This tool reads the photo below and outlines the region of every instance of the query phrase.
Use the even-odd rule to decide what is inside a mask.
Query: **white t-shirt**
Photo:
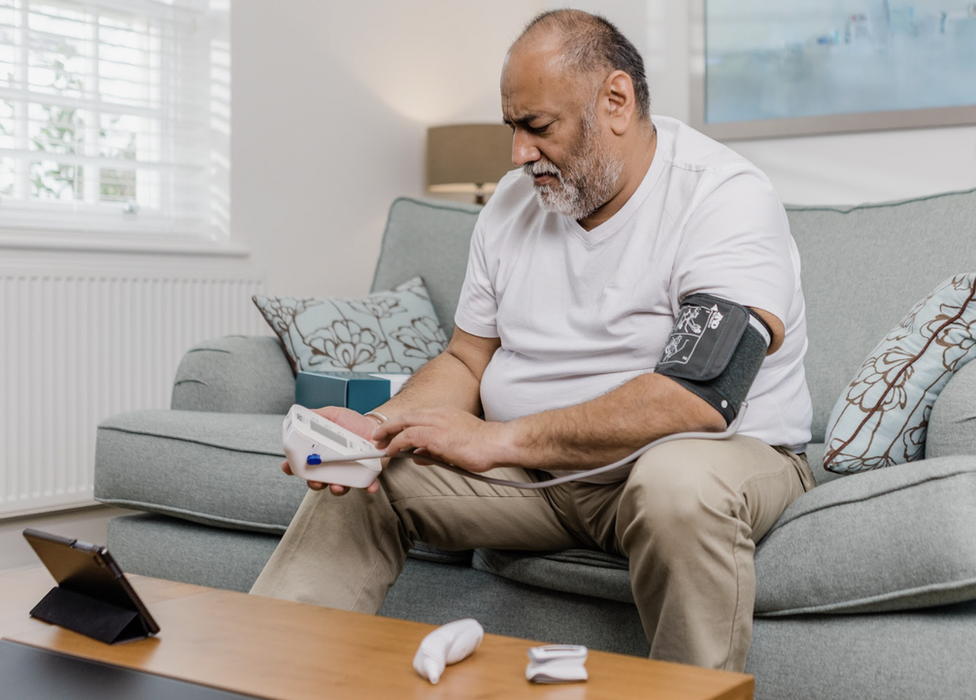
[[[536,201],[531,180],[519,170],[506,174],[477,221],[455,320],[462,331],[501,341],[482,378],[481,395],[486,419],[501,421],[588,401],[656,367],[682,298],[694,293],[707,293],[772,313],[786,325],[784,346],[765,360],[747,398],[749,405],[739,433],[802,452],[810,438],[812,407],[802,364],[807,342],[799,257],[783,206],[765,175],[736,153],[676,120],[655,116],[658,141],[653,163],[637,191],[611,219],[588,232],[569,217],[544,211]]]

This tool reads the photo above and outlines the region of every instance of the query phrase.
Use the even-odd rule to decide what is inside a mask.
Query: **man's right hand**
[[[372,435],[378,425],[377,421],[348,408],[333,406],[330,406],[312,410],[318,414],[346,429],[371,441]],[[339,496],[346,494],[350,489],[349,487],[313,481],[306,481],[310,489],[318,491],[328,487],[333,494]],[[379,487],[379,482],[375,479],[365,490],[370,493],[375,493]],[[281,466],[283,472],[289,475],[294,475],[286,459]]]

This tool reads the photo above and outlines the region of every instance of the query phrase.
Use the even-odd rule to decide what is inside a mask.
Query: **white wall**
[[[360,294],[368,289],[388,207],[398,195],[422,196],[425,127],[440,123],[499,120],[498,85],[501,62],[512,39],[535,13],[546,8],[572,6],[604,13],[627,33],[644,53],[651,85],[653,112],[687,120],[689,113],[689,3],[663,0],[500,0],[489,4],[465,0],[362,0],[355,2],[292,0],[286,3],[242,2],[233,5],[232,229],[235,238],[252,251],[252,263],[266,270],[270,293],[305,294]],[[859,203],[976,186],[976,127],[734,142],[730,144],[769,173],[784,200],[796,203]]]
[[[349,1],[293,0],[286,2],[239,2],[232,9],[232,227],[235,237],[251,249],[255,263],[267,269],[268,291],[274,294],[361,294],[368,289],[388,208],[395,197],[423,195],[425,128],[439,123],[501,121],[497,84],[505,51],[524,25],[545,4],[540,1],[506,0],[484,3],[467,0],[365,0]]]

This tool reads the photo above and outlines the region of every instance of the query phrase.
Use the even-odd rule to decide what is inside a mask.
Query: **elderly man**
[[[396,457],[369,488],[351,491],[336,485],[310,484],[311,490],[252,592],[359,611],[378,611],[415,540],[452,551],[477,547],[543,551],[585,546],[629,557],[634,595],[654,658],[734,670],[743,669],[750,644],[754,593],[753,548],[790,502],[814,484],[803,454],[812,413],[802,365],[806,342],[799,262],[783,208],[764,174],[733,152],[672,119],[651,118],[643,64],[637,51],[608,21],[578,11],[560,10],[538,16],[510,49],[501,76],[503,118],[512,128],[514,171],[505,176],[477,222],[451,340],[446,350],[421,369],[393,399],[365,416],[341,408],[322,409],[323,415],[372,440],[391,455],[410,448],[470,471],[526,483],[613,463],[665,435],[725,431],[739,410],[736,392],[749,404],[734,436],[724,440],[681,439],[654,446],[626,468],[535,491],[485,483],[421,462]],[[763,340],[749,351],[756,371],[713,366],[717,353],[674,355],[705,332],[697,314],[704,309],[714,321],[734,313]]]

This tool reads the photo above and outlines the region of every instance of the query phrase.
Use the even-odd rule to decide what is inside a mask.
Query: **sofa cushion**
[[[794,501],[756,549],[755,560],[757,587],[755,615],[778,616],[811,613],[847,613],[904,610],[976,599],[976,456],[954,456],[926,460],[845,477],[821,485]]]
[[[304,480],[285,475],[279,468],[284,456],[281,444],[282,415],[236,414],[165,410],[150,410],[119,414],[103,421],[98,427],[96,449],[95,498],[102,502],[127,508],[165,514],[205,524],[280,535],[284,532],[307,490]]]
[[[455,310],[465,273],[470,240],[481,206],[438,200],[399,198],[391,205],[371,288],[372,291],[385,290],[407,278],[418,276],[424,279],[437,316],[447,336],[453,333]]]
[[[971,362],[955,374],[937,398],[931,413],[926,441],[926,457],[936,457],[954,455],[976,455],[976,362]]]
[[[864,362],[845,393],[838,399],[829,421],[824,468],[841,473],[862,471],[915,461],[924,455],[927,426],[933,405],[952,375],[976,357],[976,273],[952,276],[915,305],[904,319],[884,339]]]
[[[634,603],[629,575],[629,567],[627,559],[593,550],[576,549],[547,553],[477,549],[474,554],[472,564],[474,568],[518,582],[543,588],[628,603]]]
[[[124,572],[224,589],[248,592],[281,539],[278,535],[211,527],[153,513],[139,513],[115,517],[107,522],[107,545]]]
[[[295,371],[412,373],[443,350],[447,342],[421,277],[413,277],[388,291],[376,292],[361,298],[296,298],[254,295],[254,302],[281,341]]]
[[[171,408],[178,410],[232,413],[264,413],[285,415],[294,402],[295,380],[280,341],[276,337],[269,336],[228,336],[203,342],[190,349],[183,357],[177,370],[172,393]]]
[[[972,700],[974,696],[972,651],[976,646],[976,602],[965,602],[950,606],[875,615],[800,616],[755,619],[751,650],[744,670],[755,677],[755,700],[917,700],[924,697],[942,700]]]

